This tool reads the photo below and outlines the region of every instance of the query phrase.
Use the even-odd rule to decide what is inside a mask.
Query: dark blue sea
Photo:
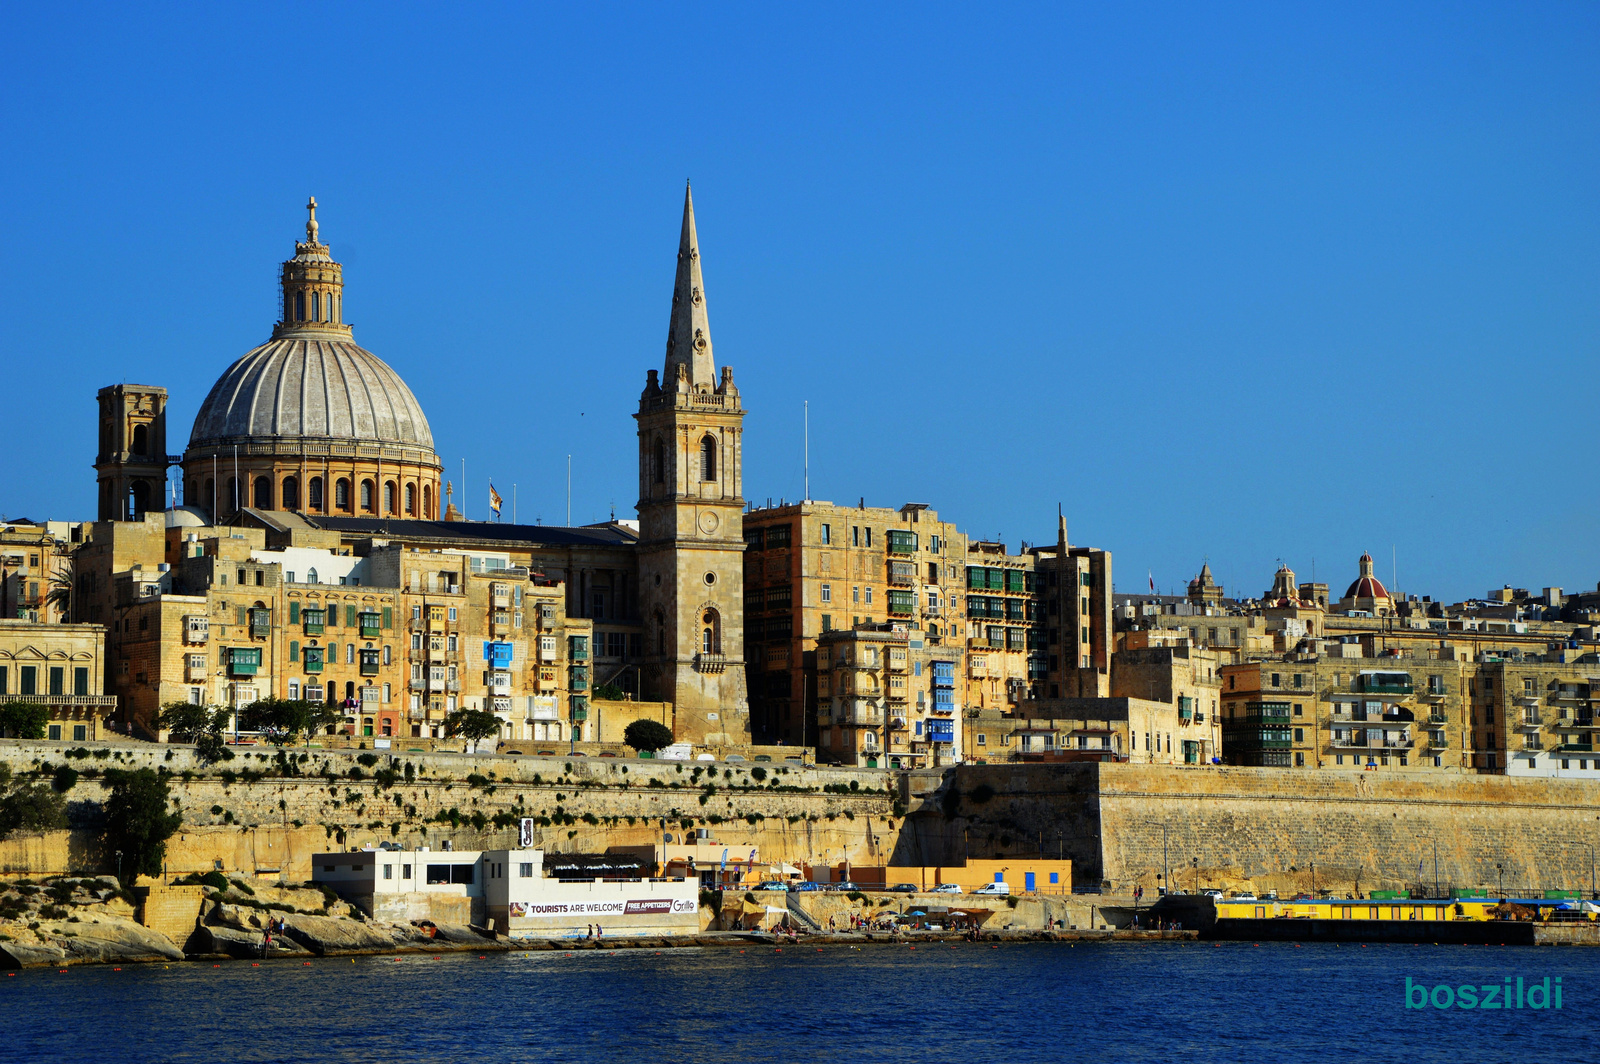
[[[1600,948],[1169,943],[868,946],[864,947],[635,950],[373,958],[247,962],[31,970],[0,976],[0,1061],[323,1062],[621,1062],[948,1061],[973,1064],[1030,1062],[1391,1061],[1408,1062],[1600,1061]],[[1432,989],[1561,978],[1562,1008],[1493,1010],[1406,1008],[1406,977]]]

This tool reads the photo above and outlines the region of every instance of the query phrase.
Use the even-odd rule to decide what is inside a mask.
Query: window
[[[335,484],[334,500],[336,508],[343,510],[349,510],[351,506],[351,500],[350,481],[345,478],[339,478]]]
[[[865,588],[865,604],[871,605],[873,601],[873,589],[869,586]]]
[[[360,494],[360,506],[363,511],[371,511],[374,507],[374,496],[375,486],[373,480],[365,479],[361,481]]]
[[[859,526],[852,526],[851,535],[851,546],[856,547],[860,546],[860,530]]]
[[[826,545],[831,544],[831,526],[825,523],[821,525],[821,544]]]
[[[701,481],[716,481],[717,446],[715,438],[711,434],[702,438],[700,447],[701,461]]]
[[[821,601],[824,603],[831,603],[831,584],[823,584],[821,587]]]
[[[386,881],[393,878],[393,865],[386,863],[382,865],[383,877]]]

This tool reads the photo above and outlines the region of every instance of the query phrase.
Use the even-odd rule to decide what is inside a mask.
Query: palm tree
[[[75,584],[75,570],[73,556],[67,555],[63,565],[56,569],[49,579],[49,588],[45,600],[47,609],[54,608],[64,623],[74,621],[72,609],[74,600]]]

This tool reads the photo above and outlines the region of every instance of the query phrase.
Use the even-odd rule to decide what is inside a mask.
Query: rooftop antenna
[[[572,523],[571,516],[571,455],[567,455],[567,514],[566,521],[567,527],[571,527]]]
[[[809,405],[808,401],[803,401],[804,441],[804,501],[810,503],[809,480]]]

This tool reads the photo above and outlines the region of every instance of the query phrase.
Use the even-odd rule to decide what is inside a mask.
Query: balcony
[[[1542,726],[1541,721],[1538,715],[1525,714],[1517,725],[1518,730],[1525,731],[1536,731]]]
[[[91,695],[39,694],[28,694],[6,695],[5,700],[10,701],[61,707],[102,707],[115,708],[119,699],[115,695]]]
[[[1579,687],[1561,687],[1551,691],[1549,697],[1551,701],[1570,702],[1579,702],[1588,701],[1590,697],[1589,688]]]
[[[1428,748],[1437,750],[1446,748],[1448,745],[1447,737],[1442,733],[1430,735],[1427,741]]]
[[[588,713],[586,708],[572,708],[570,715],[570,719],[574,722],[582,722],[587,721]]]
[[[1553,748],[1558,752],[1588,753],[1593,752],[1595,748],[1595,744],[1591,743],[1562,743]]]
[[[461,688],[460,681],[457,679],[453,680],[448,680],[444,681],[444,689],[448,692],[459,692]]]
[[[698,653],[694,656],[692,667],[697,671],[703,673],[721,673],[725,671],[727,666],[727,658],[721,654]]]
[[[1428,723],[1433,724],[1440,725],[1448,723],[1447,717],[1444,713],[1438,712],[1433,712],[1429,714]]]
[[[420,692],[426,689],[426,681],[421,679],[411,679],[408,684],[409,691]]]

